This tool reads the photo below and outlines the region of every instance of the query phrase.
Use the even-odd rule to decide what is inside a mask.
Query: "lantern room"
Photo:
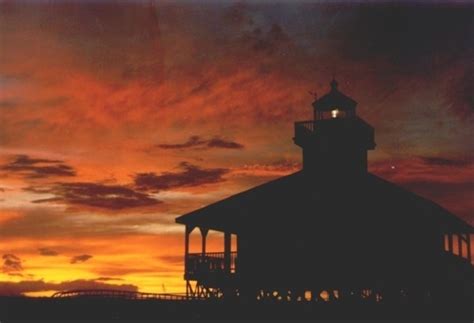
[[[352,118],[356,116],[355,110],[357,102],[342,93],[338,89],[338,83],[335,79],[330,84],[331,88],[330,92],[318,99],[312,104],[314,109],[314,120],[321,120],[341,118]]]
[[[295,122],[295,131],[294,142],[303,149],[303,167],[304,171],[318,176],[319,180],[326,178],[332,181],[338,178],[363,174],[367,172],[367,151],[375,148],[373,127],[357,116],[355,111],[357,102],[339,91],[336,79],[330,83],[330,91],[312,104],[314,111],[314,120]]]

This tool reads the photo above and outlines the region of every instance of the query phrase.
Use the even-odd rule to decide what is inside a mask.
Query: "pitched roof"
[[[347,96],[338,90],[337,83],[334,79],[331,83],[331,88],[330,92],[326,94],[317,100],[313,103],[313,107],[320,111],[328,111],[332,110],[336,108],[344,110],[352,110],[356,108],[357,102],[351,98]]]
[[[210,229],[222,231],[238,232],[246,227],[257,227],[271,224],[287,226],[296,225],[315,225],[319,224],[323,226],[329,222],[348,223],[367,226],[380,225],[406,227],[413,225],[429,225],[447,232],[451,231],[474,232],[472,227],[437,204],[371,174],[367,174],[354,181],[336,182],[330,182],[314,181],[301,171],[271,181],[176,218],[177,223],[206,227]]]

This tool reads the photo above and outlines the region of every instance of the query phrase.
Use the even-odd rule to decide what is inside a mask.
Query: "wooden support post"
[[[448,251],[452,253],[453,253],[453,237],[451,233],[449,233],[447,234],[448,238]]]
[[[236,250],[235,250],[238,256],[239,247],[240,243],[238,235],[236,233],[235,238],[235,242]]]
[[[204,257],[206,253],[206,242],[207,236],[209,229],[204,228],[200,228],[201,233],[202,237],[202,256]]]
[[[186,224],[185,233],[185,247],[184,260],[184,264],[185,278],[186,276],[188,271],[188,265],[189,245],[189,237],[193,229],[194,228],[187,225]],[[188,297],[191,295],[192,291],[190,287],[189,279],[188,281],[186,277],[186,295]]]
[[[231,233],[227,232],[225,232],[224,237],[224,268],[226,273],[230,273],[231,268]]]
[[[186,280],[186,295],[188,298],[192,296],[195,296],[195,292],[193,291],[192,286],[189,280]]]
[[[194,228],[188,225],[186,225],[185,234],[185,252],[184,256],[185,272],[186,274],[188,267],[189,247],[189,245],[190,235]]]
[[[185,234],[185,261],[187,260],[189,253],[189,237],[191,233],[192,229],[190,226],[186,225]]]
[[[459,233],[458,235],[457,233],[458,241],[458,255],[461,257],[463,257],[462,248],[462,242],[463,244],[461,233]]]
[[[469,233],[466,234],[467,242],[466,240],[467,246],[467,259],[468,259],[470,263],[472,263],[471,246],[471,240],[470,238],[471,234]]]
[[[242,263],[242,261],[246,261],[241,257],[245,254],[245,247],[243,247],[243,242],[245,241],[240,234],[236,234],[236,249],[235,268],[235,272],[237,273],[241,273]]]

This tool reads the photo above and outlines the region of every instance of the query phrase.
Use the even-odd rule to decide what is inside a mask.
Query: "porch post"
[[[201,233],[202,237],[202,256],[204,257],[206,253],[206,241],[207,235],[209,230],[205,228],[200,228]]]
[[[472,261],[471,248],[471,241],[470,237],[471,235],[470,233],[466,233],[466,236],[467,240],[466,238],[467,248],[467,258],[471,264]]]
[[[194,228],[188,225],[186,225],[185,230],[185,268],[186,266],[186,262],[188,258],[189,252],[189,237]]]
[[[189,246],[189,238],[190,234],[194,228],[186,224],[185,229],[185,246],[184,265],[185,276],[186,282],[186,296],[189,297],[192,293],[191,287],[188,279],[187,278],[188,266]]]
[[[453,237],[451,233],[449,233],[447,234],[448,238],[448,251],[452,253],[453,253]]]
[[[462,256],[462,242],[463,244],[462,238],[462,234],[460,233],[456,236],[458,236],[458,254],[461,258]]]
[[[446,251],[447,248],[446,243],[446,236],[442,233],[441,232],[441,237],[440,241],[441,245],[441,249],[442,251]]]
[[[231,233],[227,232],[225,232],[224,237],[224,268],[226,273],[230,273],[231,269]]]

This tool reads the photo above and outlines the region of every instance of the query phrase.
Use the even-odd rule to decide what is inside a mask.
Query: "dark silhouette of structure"
[[[314,102],[314,120],[295,123],[295,143],[303,149],[303,170],[243,192],[175,219],[185,225],[185,278],[187,282],[186,295],[158,294],[111,290],[80,290],[59,292],[50,298],[0,297],[0,320],[7,322],[43,320],[48,321],[92,320],[137,322],[141,320],[186,319],[283,319],[293,323],[297,319],[423,319],[452,321],[459,319],[472,321],[472,272],[470,241],[472,227],[434,203],[368,173],[367,168],[367,151],[375,148],[374,129],[356,115],[356,102],[340,92],[333,80],[330,92]],[[206,238],[210,229],[224,232],[224,252],[206,253]],[[202,238],[202,253],[189,254],[189,237],[192,230],[200,230]],[[232,250],[232,239],[237,239],[237,250]]]
[[[437,204],[390,183],[368,172],[367,167],[367,151],[375,148],[374,128],[356,115],[357,102],[340,92],[337,82],[333,79],[330,92],[313,102],[314,120],[295,123],[294,143],[303,149],[303,170],[240,193],[177,218],[176,222],[185,225],[185,279],[187,283],[187,294],[193,297],[235,299],[244,302],[260,300],[342,303],[367,302],[390,304],[472,304],[472,273],[470,238],[473,228]],[[224,232],[223,253],[206,253],[206,237],[209,230]],[[189,253],[189,238],[192,230],[200,230],[202,238],[202,253]],[[236,238],[237,251],[231,250],[231,241]]]
[[[112,298],[134,300],[155,300],[178,301],[182,301],[190,299],[186,295],[165,293],[148,293],[129,291],[122,290],[102,289],[86,289],[84,290],[72,290],[62,291],[54,293],[51,297],[56,299],[63,298]]]

